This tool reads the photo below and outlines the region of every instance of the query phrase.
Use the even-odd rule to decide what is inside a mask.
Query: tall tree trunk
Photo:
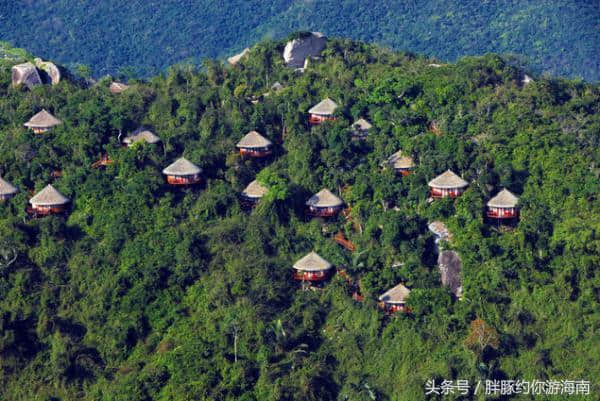
[[[234,335],[234,360],[237,364],[237,331]]]

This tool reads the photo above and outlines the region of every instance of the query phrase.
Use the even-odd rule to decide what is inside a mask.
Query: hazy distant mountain
[[[463,0],[392,1],[354,0],[335,1],[327,0],[294,1],[290,0],[238,0],[218,1],[200,0],[178,1],[132,0],[127,2],[114,0],[93,1],[39,0],[0,4],[0,38],[40,55],[68,65],[80,62],[90,65],[97,75],[114,72],[126,66],[134,67],[140,74],[154,73],[169,65],[186,60],[198,61],[206,57],[225,57],[259,40],[270,37],[281,38],[296,30],[318,30],[330,36],[348,37],[378,43],[398,49],[423,52],[448,61],[460,56],[488,53],[513,53],[527,57],[535,70],[556,75],[578,76],[591,80],[600,80],[600,7],[597,1],[586,1],[532,0],[511,1]]]

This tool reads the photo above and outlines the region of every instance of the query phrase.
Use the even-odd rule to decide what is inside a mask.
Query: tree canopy
[[[330,40],[322,57],[300,74],[283,66],[283,41],[261,41],[235,68],[207,60],[201,68],[179,64],[148,80],[130,80],[128,90],[112,95],[108,78],[91,87],[71,76],[53,86],[11,87],[11,61],[0,60],[0,174],[21,190],[14,198],[0,203],[0,398],[14,400],[425,400],[424,385],[429,379],[539,379],[592,380],[592,394],[598,394],[599,359],[600,245],[600,86],[576,81],[540,78],[524,86],[521,71],[499,55],[466,58],[441,67],[432,67],[429,58],[347,40]],[[348,275],[349,281],[337,274],[316,291],[304,291],[292,278],[292,264],[312,249]],[[459,301],[441,282],[435,239],[427,223],[442,220],[453,237],[441,246],[460,255],[463,296]],[[25,212],[29,197],[50,183],[73,201],[67,214],[35,219]],[[504,186],[520,197],[520,219],[510,227],[485,220],[485,203]],[[203,168],[204,185],[191,188],[170,188],[160,171],[181,156]],[[305,216],[305,200],[325,187],[345,200],[347,211],[327,220]],[[450,168],[470,184],[462,197],[429,201],[428,181]],[[252,129],[274,142],[273,155],[263,160],[241,158],[234,144]],[[400,282],[412,290],[407,301],[412,313],[388,315],[377,308],[377,297]],[[339,104],[335,121],[309,127],[306,110],[327,96]],[[43,107],[64,122],[46,134],[34,134],[22,125]],[[251,210],[241,207],[238,194],[255,178],[272,191]],[[381,164],[400,149],[417,164],[411,174],[401,177]],[[119,140],[143,125],[162,138],[159,144],[139,143],[124,149]],[[362,117],[373,124],[365,140],[352,140],[351,123]],[[357,247],[352,253],[331,239],[339,231]],[[105,153],[114,161],[102,170],[90,167]],[[360,291],[364,301],[354,301],[349,279]],[[276,80],[285,88],[269,91]]]

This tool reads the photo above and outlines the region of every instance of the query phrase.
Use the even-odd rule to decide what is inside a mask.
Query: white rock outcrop
[[[249,55],[250,49],[248,48],[246,48],[241,52],[240,53],[228,58],[227,60],[229,64],[234,65],[238,64],[242,58],[244,58],[248,53]]]
[[[322,33],[316,32],[312,32],[307,36],[292,40],[287,43],[284,50],[283,55],[284,60],[289,67],[302,68],[305,64],[305,60],[310,57],[318,57],[326,46],[327,38]]]
[[[525,73],[521,81],[521,82],[523,85],[527,85],[534,81],[531,77],[526,74]]]

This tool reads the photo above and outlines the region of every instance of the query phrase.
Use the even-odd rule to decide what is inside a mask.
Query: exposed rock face
[[[33,86],[48,83],[55,85],[59,83],[61,78],[61,74],[59,68],[54,63],[43,60],[39,58],[34,59],[35,64],[28,62],[16,65],[12,67],[12,85],[15,86],[22,84],[26,85],[30,90]]]
[[[284,60],[289,67],[302,68],[305,64],[305,60],[310,57],[318,57],[325,47],[328,39],[322,34],[317,32],[313,32],[309,36],[292,40],[286,44],[283,55]]]
[[[246,48],[241,52],[240,53],[228,58],[227,60],[231,65],[235,65],[244,57],[250,52],[250,48]]]
[[[35,66],[30,62],[20,64],[12,67],[12,85],[17,86],[23,84],[31,89],[33,86],[42,84],[42,81],[38,72]]]
[[[453,251],[442,251],[438,257],[438,266],[440,270],[442,284],[450,289],[451,292],[459,299],[462,295],[463,289],[460,274],[461,276],[461,260],[459,255]]]
[[[113,80],[109,86],[109,91],[114,94],[119,94],[123,92],[129,88],[129,85],[123,84],[125,83],[115,82]]]
[[[452,235],[444,223],[440,221],[433,221],[428,225],[428,229],[436,236],[435,243],[438,244],[442,240],[451,241]]]
[[[61,76],[60,70],[58,68],[54,63],[48,61],[44,61],[39,58],[35,58],[34,60],[37,67],[38,68],[47,74],[51,84],[54,85],[58,84],[60,82]]]

